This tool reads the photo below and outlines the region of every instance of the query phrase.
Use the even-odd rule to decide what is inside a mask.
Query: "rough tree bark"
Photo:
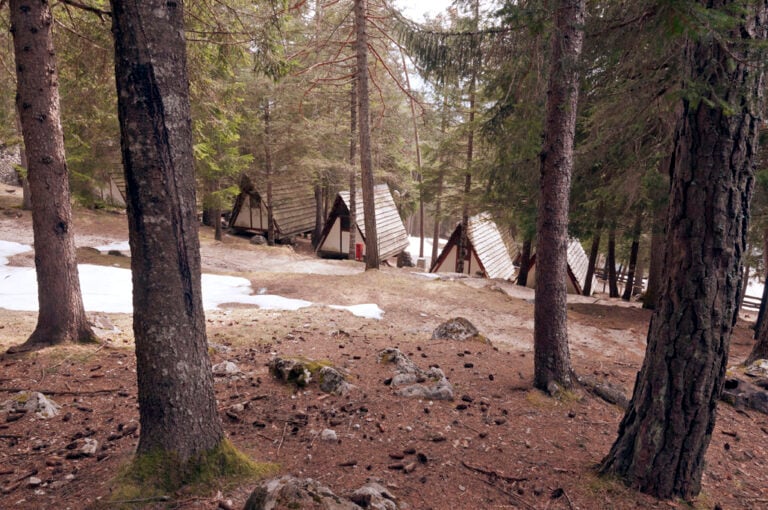
[[[16,103],[26,152],[32,214],[39,310],[36,328],[24,344],[10,348],[10,352],[26,351],[66,342],[91,342],[97,340],[86,319],[78,274],[70,199],[70,193],[60,113],[57,66],[52,34],[53,19],[49,3],[36,0],[11,0],[9,4],[16,65],[17,87]]]
[[[137,456],[159,452],[166,452],[183,468],[201,454],[219,446],[224,438],[222,426],[217,412],[206,335],[201,289],[201,275],[192,150],[192,142],[182,4],[163,0],[128,1],[112,0],[116,77],[122,153],[125,173],[133,281],[134,333],[136,345],[139,411],[142,431],[137,450]]]
[[[764,82],[757,41],[766,39],[768,1],[739,6],[743,15],[740,26],[727,35],[687,41],[684,53],[685,83],[691,83],[702,96],[693,101],[684,93],[682,114],[676,131],[674,156],[670,169],[671,181],[662,294],[649,326],[646,355],[629,407],[621,423],[618,438],[601,464],[601,471],[624,479],[628,485],[659,498],[679,497],[688,500],[699,494],[705,455],[715,423],[715,412],[726,369],[730,337],[737,315],[736,301],[741,287],[740,267],[746,244],[749,205],[754,179],[754,164]],[[735,6],[736,2],[706,1],[700,8],[724,11]]]
[[[379,254],[374,195],[374,182],[371,155],[369,97],[367,53],[367,23],[366,18],[367,0],[354,0],[354,14],[356,34],[356,63],[357,67],[356,78],[358,101],[359,131],[362,190],[365,228],[366,270],[379,268]]]
[[[540,197],[537,224],[536,298],[534,308],[534,386],[549,391],[553,383],[565,387],[573,386],[566,323],[567,318],[566,301],[568,222],[569,196],[573,163],[573,150],[579,86],[578,64],[583,42],[583,29],[585,18],[585,0],[559,0],[555,5],[553,34],[551,40],[551,60],[546,109],[544,142],[541,155]]]

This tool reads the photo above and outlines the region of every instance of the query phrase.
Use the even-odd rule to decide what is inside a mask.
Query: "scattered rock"
[[[738,378],[729,378],[726,382],[721,397],[722,400],[738,408],[745,408],[752,409],[768,415],[768,392],[749,381]]]
[[[333,442],[339,441],[337,435],[335,431],[331,429],[324,429],[320,434],[320,439],[324,441]]]
[[[21,391],[11,399],[4,402],[2,408],[9,413],[5,421],[15,421],[23,416],[28,412],[34,412],[38,418],[45,419],[54,417],[59,414],[60,406],[52,400],[45,397],[42,393],[26,391]]]
[[[276,357],[271,360],[268,365],[271,373],[277,378],[283,381],[293,383],[300,387],[306,387],[312,379],[312,372],[308,366],[307,362],[303,360]]]
[[[351,389],[352,385],[347,382],[343,374],[334,368],[327,366],[323,366],[318,373],[318,377],[320,385],[320,389],[324,392],[336,395],[346,395]]]
[[[269,362],[269,370],[277,379],[295,384],[299,387],[306,387],[313,379],[318,381],[320,389],[324,392],[337,395],[346,395],[353,386],[346,381],[345,375],[335,368],[330,366],[325,362],[296,358],[284,358],[276,357]]]
[[[241,373],[240,368],[234,363],[229,361],[225,361],[220,363],[213,365],[212,369],[214,376],[222,377],[231,376],[237,375]]]
[[[384,487],[376,480],[369,479],[366,484],[353,492],[350,496],[350,500],[360,507],[375,510],[397,510],[396,498]]]
[[[28,478],[27,482],[29,486],[34,487],[40,486],[42,484],[42,480],[40,478],[32,476],[33,477]]]
[[[289,508],[333,510],[360,510],[359,506],[351,501],[337,496],[327,487],[312,479],[301,479],[288,475],[263,481],[253,491],[247,501],[243,510],[271,510],[275,508]]]
[[[98,441],[92,438],[85,438],[84,445],[80,448],[80,452],[85,456],[94,456],[99,446]]]
[[[259,245],[266,245],[267,243],[267,239],[263,236],[259,234],[256,234],[250,238],[250,244]]]
[[[486,337],[480,334],[478,329],[468,320],[462,317],[456,317],[441,324],[435,329],[432,335],[432,339],[441,339],[459,341],[476,341],[488,344],[492,343]]]
[[[119,333],[122,331],[114,325],[106,314],[98,313],[89,313],[87,316],[88,323],[94,328],[98,330],[103,333]]]
[[[439,368],[431,366],[429,370],[424,370],[420,368],[404,354],[396,348],[388,348],[379,353],[378,358],[380,362],[393,362],[396,366],[397,373],[392,379],[390,385],[394,387],[404,386],[397,391],[398,395],[413,398],[419,398],[431,400],[454,400],[453,387]],[[432,381],[432,385],[420,384],[427,381]]]
[[[768,377],[768,360],[764,359],[759,359],[754,362],[748,367],[745,370],[745,374],[752,377],[759,377],[763,378]]]

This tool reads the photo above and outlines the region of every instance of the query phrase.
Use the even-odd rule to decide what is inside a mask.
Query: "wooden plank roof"
[[[468,221],[468,231],[467,235],[469,243],[468,249],[473,251],[486,277],[508,279],[512,277],[515,271],[514,265],[510,254],[508,245],[490,214],[486,212],[470,217]],[[451,250],[457,247],[461,234],[461,223],[459,222],[446,245],[441,252],[436,261],[433,262],[431,271],[436,271],[442,264]]]
[[[277,236],[281,238],[312,231],[315,225],[315,204],[314,191],[309,178],[288,180],[272,183],[272,200],[273,214]],[[266,202],[266,182],[255,183],[245,176],[241,182],[241,193],[236,199],[232,214],[232,222],[236,218],[241,207],[250,207],[250,202],[244,199],[248,195],[257,196],[261,201]]]
[[[589,258],[583,248],[579,240],[575,238],[570,238],[568,243],[567,254],[568,267],[577,284],[577,289],[580,295],[585,287],[589,262]],[[597,283],[593,275],[592,289],[596,289]]]
[[[407,232],[398,211],[387,184],[381,184],[374,187],[374,199],[379,252],[380,259],[385,259],[397,255],[408,247],[409,242]],[[365,220],[362,197],[362,193],[359,189],[356,194],[356,220],[358,226],[365,240]],[[343,202],[348,212],[350,200],[350,191],[341,191],[337,195]],[[332,223],[330,218],[327,223]]]
[[[514,266],[507,247],[497,226],[489,213],[482,213],[469,218],[468,229],[468,237],[472,246],[484,268],[487,278],[493,278],[510,279],[514,273]]]

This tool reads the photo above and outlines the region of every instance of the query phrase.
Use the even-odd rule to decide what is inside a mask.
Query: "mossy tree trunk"
[[[11,347],[11,351],[31,350],[65,342],[90,342],[97,340],[86,319],[78,274],[70,198],[69,177],[65,156],[64,139],[60,116],[59,82],[52,31],[53,19],[49,3],[36,0],[11,0],[9,4],[16,64],[17,90],[16,102],[27,161],[27,177],[31,201],[39,309],[37,324],[32,334],[22,346]]]
[[[546,109],[544,142],[541,155],[540,198],[537,222],[536,293],[534,308],[534,386],[549,391],[552,382],[566,388],[572,386],[571,367],[567,333],[566,285],[567,273],[568,213],[579,84],[578,64],[582,47],[585,16],[585,0],[559,0],[554,7],[554,28],[551,40],[551,60]]]
[[[191,131],[182,3],[151,0],[136,2],[112,0],[116,77],[122,153],[125,173],[133,281],[134,333],[136,345],[139,410],[142,429],[136,455],[167,453],[183,467],[221,444],[224,437],[216,406],[210,360],[208,356],[201,288],[201,275]]]
[[[705,455],[715,423],[716,407],[725,375],[731,332],[738,315],[736,305],[741,286],[740,265],[746,246],[749,205],[753,187],[758,128],[763,106],[763,68],[757,64],[763,57],[756,54],[766,35],[768,23],[768,2],[759,2],[735,11],[738,2],[702,2],[701,8],[717,10],[711,15],[742,14],[740,25],[729,34],[686,42],[684,57],[686,83],[692,84],[702,96],[692,102],[690,94],[683,94],[682,113],[675,136],[674,155],[670,169],[671,181],[662,294],[649,326],[646,354],[629,407],[621,423],[618,438],[602,463],[601,472],[621,477],[629,485],[659,498],[679,497],[689,500],[699,494]]]

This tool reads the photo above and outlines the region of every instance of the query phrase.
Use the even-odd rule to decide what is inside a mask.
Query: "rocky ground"
[[[594,469],[614,441],[623,411],[583,389],[557,401],[532,388],[532,292],[503,282],[474,279],[432,280],[409,270],[389,267],[365,273],[357,262],[316,260],[301,242],[296,248],[255,246],[234,235],[217,244],[206,229],[201,235],[205,271],[240,275],[250,279],[254,288],[287,297],[344,305],[375,303],[385,311],[381,320],[366,319],[320,305],[289,312],[230,305],[206,314],[213,364],[232,362],[238,371],[215,377],[221,419],[233,443],[252,458],[277,464],[280,473],[312,478],[345,497],[374,477],[403,509],[572,509],[687,508],[688,503],[659,501],[597,476]],[[140,435],[130,314],[92,314],[104,343],[98,346],[64,346],[17,357],[5,355],[0,360],[0,402],[12,400],[22,391],[39,391],[61,408],[49,419],[4,407],[0,420],[0,508],[71,508],[106,507],[116,471],[130,458]],[[766,467],[767,416],[759,412],[722,403],[708,453],[702,494],[692,505],[702,509],[768,508],[768,471]],[[599,297],[574,299],[569,305],[569,336],[574,367],[579,373],[615,385],[629,395],[642,360],[649,313],[636,306]],[[314,380],[302,389],[273,377],[267,368],[271,359],[299,357],[321,361],[343,372],[352,387],[344,396],[324,393]],[[452,386],[454,400],[438,400],[436,395],[407,398],[393,382],[397,366],[380,360],[384,349],[396,349],[421,369],[439,368]],[[82,248],[128,239],[123,214],[77,210],[75,224],[80,256],[90,262],[125,263],[121,258],[95,254]],[[241,508],[258,481],[248,480],[197,493],[183,491],[162,502],[139,501],[136,506],[164,508]],[[0,189],[0,239],[31,243],[30,215],[16,208],[19,192]],[[0,350],[22,342],[35,328],[35,313],[0,310]],[[490,342],[432,339],[432,333],[443,321],[460,316],[469,319]],[[731,348],[731,364],[736,366],[752,346],[749,316],[737,324]],[[31,257],[21,255],[11,263],[29,265]]]

